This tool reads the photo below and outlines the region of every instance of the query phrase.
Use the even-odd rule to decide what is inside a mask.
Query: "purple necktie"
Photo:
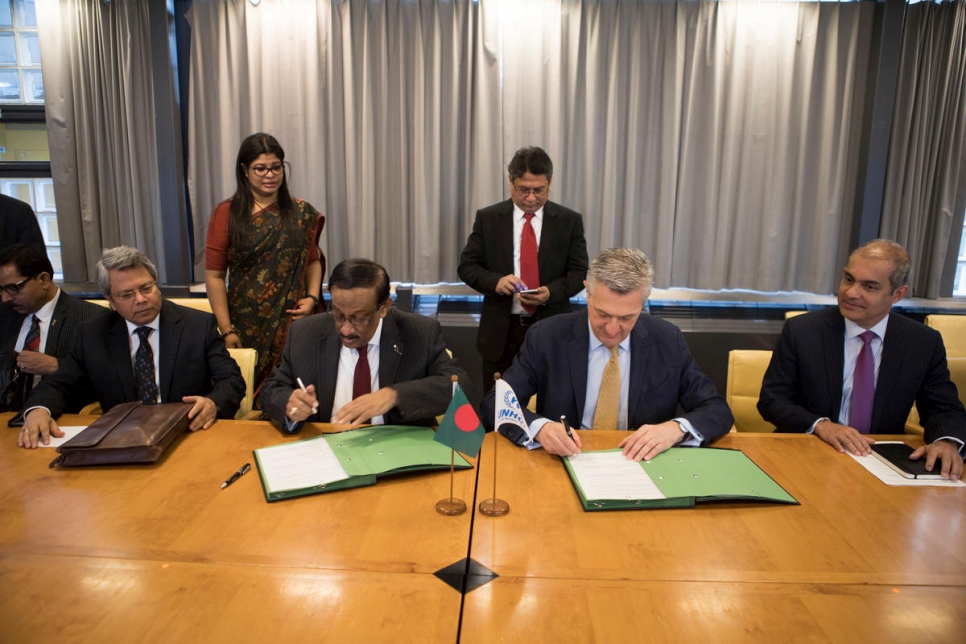
[[[869,433],[871,429],[872,414],[874,395],[874,363],[871,346],[872,339],[877,336],[872,332],[867,330],[858,336],[862,339],[863,344],[857,359],[853,376],[849,425],[862,433]]]

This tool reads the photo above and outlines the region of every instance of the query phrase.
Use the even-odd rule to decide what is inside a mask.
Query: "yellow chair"
[[[207,298],[196,298],[193,297],[189,298],[166,298],[170,301],[179,305],[203,311],[208,313],[212,313],[211,305]]]
[[[105,299],[90,299],[92,300],[87,300],[88,302],[110,309],[111,307],[109,302]]]
[[[244,379],[246,387],[246,392],[235,418],[238,419],[245,419],[252,411],[254,400],[254,386],[255,370],[257,363],[257,350],[250,348],[229,348],[228,352],[238,365]]]
[[[772,356],[772,352],[763,350],[730,350],[729,355],[728,374],[726,394],[726,400],[733,413],[735,430],[749,432],[775,432],[775,426],[764,420],[756,409],[764,375]]]
[[[966,358],[966,315],[954,315],[932,314],[926,316],[925,321],[926,325],[938,330],[942,336],[948,358]],[[960,392],[962,396],[962,387]]]
[[[959,400],[966,406],[966,357],[955,357],[953,358],[947,358],[947,364],[950,372],[950,376],[957,389]],[[905,425],[906,433],[922,435],[924,430],[920,423],[920,419],[917,408],[914,404]]]
[[[801,310],[793,310],[791,311],[786,311],[784,317],[786,321],[791,318],[800,315],[807,313],[809,311]]]

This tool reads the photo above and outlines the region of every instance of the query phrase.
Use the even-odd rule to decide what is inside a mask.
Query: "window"
[[[954,296],[966,296],[966,221],[964,221],[963,233],[960,240],[957,268],[954,280],[953,293]]]
[[[44,89],[41,68],[40,51],[35,4],[34,0],[0,0],[0,104],[44,104]]]
[[[0,0],[0,192],[29,204],[36,214],[57,281],[62,279],[61,249],[50,164],[50,158],[45,119],[44,94],[35,0]]]

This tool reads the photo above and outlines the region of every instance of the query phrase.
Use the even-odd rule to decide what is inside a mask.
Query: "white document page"
[[[78,434],[83,430],[87,428],[87,426],[59,426],[59,429],[64,432],[65,436],[57,438],[59,437],[50,436],[50,442],[46,445],[41,442],[37,442],[40,447],[49,447],[54,448],[61,445]]]
[[[849,454],[859,464],[885,484],[892,486],[923,486],[946,487],[965,487],[966,483],[960,480],[936,479],[908,479],[902,476],[892,468],[873,454],[865,456],[857,456]],[[895,441],[883,441],[887,442],[897,442]]]
[[[664,495],[653,482],[640,463],[625,458],[621,451],[610,452],[584,453],[568,458],[574,473],[587,500],[609,499],[614,500],[663,499]]]
[[[326,440],[317,439],[278,445],[258,450],[259,460],[269,492],[273,492],[314,487],[350,478]]]

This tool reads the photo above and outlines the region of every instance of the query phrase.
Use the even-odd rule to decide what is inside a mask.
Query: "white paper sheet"
[[[59,446],[75,436],[83,430],[87,428],[87,426],[59,426],[59,429],[64,432],[65,436],[58,438],[51,435],[49,444],[45,445],[41,442],[37,442],[40,447],[47,447],[54,448]]]
[[[639,463],[625,458],[621,451],[598,453],[584,453],[568,458],[574,473],[587,500],[611,499],[615,500],[660,499],[666,498]]]
[[[865,456],[857,456],[849,454],[855,461],[885,484],[892,486],[921,486],[944,487],[966,487],[966,483],[961,480],[927,479],[908,479],[902,476],[891,467],[872,454]],[[886,443],[899,441],[881,441]]]
[[[278,445],[258,450],[259,462],[269,492],[275,492],[313,487],[350,478],[326,440],[318,439]]]

